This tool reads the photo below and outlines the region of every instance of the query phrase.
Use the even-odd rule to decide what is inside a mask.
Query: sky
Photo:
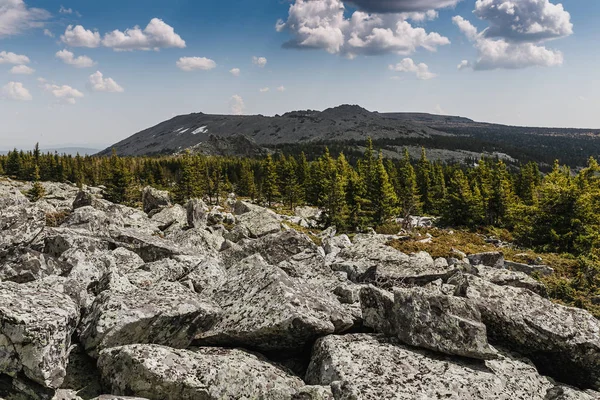
[[[376,112],[423,112],[464,116],[480,121],[531,126],[600,128],[600,23],[600,1],[594,0],[427,0],[109,0],[98,1],[50,0],[0,0],[0,149],[31,147],[38,141],[44,147],[76,146],[102,148],[172,117],[193,112],[273,115],[301,109],[323,109],[343,104],[357,104]]]

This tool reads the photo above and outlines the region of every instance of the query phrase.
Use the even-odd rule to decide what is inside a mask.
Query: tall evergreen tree
[[[262,193],[269,206],[270,207],[280,194],[278,188],[278,179],[276,170],[276,166],[270,154],[264,159],[263,166],[264,174],[262,188]]]

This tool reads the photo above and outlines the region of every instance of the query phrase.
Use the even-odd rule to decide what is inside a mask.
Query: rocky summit
[[[29,186],[7,179],[0,182],[0,400],[132,399],[172,400],[269,399],[277,400],[422,399],[600,400],[600,321],[585,311],[550,302],[536,272],[507,265],[500,253],[470,254],[460,258],[435,259],[426,253],[405,254],[387,244],[402,236],[368,233],[336,235],[335,229],[313,230],[320,211],[301,206],[295,216],[281,215],[258,205],[236,199],[233,193],[218,207],[196,198],[183,206],[173,202],[168,193],[147,187],[140,196],[140,209],[109,203],[99,189],[44,182],[45,196],[33,203],[22,194]]]

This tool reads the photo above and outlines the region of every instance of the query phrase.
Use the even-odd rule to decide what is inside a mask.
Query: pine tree
[[[262,186],[262,193],[267,202],[268,206],[271,207],[273,203],[277,198],[280,194],[278,188],[278,179],[276,170],[276,166],[270,154],[266,158],[263,163],[263,168],[264,174]]]
[[[180,203],[184,203],[188,200],[195,198],[202,198],[202,189],[200,185],[201,178],[198,166],[194,161],[192,156],[187,152],[180,160],[180,175],[179,180],[175,189],[175,200]]]
[[[105,198],[111,202],[121,204],[129,202],[131,198],[132,182],[132,177],[123,160],[117,156],[115,151],[113,149],[113,153],[110,159],[109,168],[109,178],[106,184],[106,189],[104,195]]]
[[[403,218],[407,221],[409,216],[420,212],[421,205],[418,190],[416,173],[411,163],[409,154],[407,149],[404,149],[404,153],[403,158],[400,162],[397,175],[398,175],[397,194]]]
[[[480,189],[476,186],[472,189],[466,176],[460,168],[452,172],[448,186],[448,191],[442,216],[443,223],[453,226],[464,226],[473,227],[479,225],[483,220],[483,210]]]
[[[373,216],[375,224],[382,224],[388,219],[396,213],[396,205],[398,201],[392,185],[389,180],[389,177],[384,165],[383,156],[380,151],[376,166],[374,176],[373,194],[372,199]]]
[[[33,180],[33,185],[31,189],[27,193],[30,200],[35,202],[39,200],[44,197],[45,193],[45,189],[40,182],[40,177],[39,166],[35,165],[34,169]]]
[[[420,160],[418,161],[416,173],[417,175],[417,183],[419,190],[419,194],[422,202],[423,208],[424,213],[430,213],[434,210],[431,189],[432,184],[431,181],[431,164],[427,158],[425,148],[422,148]]]
[[[16,148],[11,152],[9,152],[6,161],[5,171],[8,176],[15,177],[19,177],[21,174],[22,166],[22,162],[20,153],[19,153]]]
[[[322,203],[320,205],[324,210],[324,222],[326,226],[342,226],[345,216],[345,198],[344,185],[345,187],[344,177],[339,173],[336,161],[331,157],[328,149],[326,147],[325,153],[320,160],[324,173],[324,185],[325,189],[323,195]]]
[[[253,200],[256,198],[257,193],[255,183],[255,177],[254,172],[247,161],[242,161],[240,173],[240,181],[238,185],[237,190],[238,194],[242,196],[246,196]]]

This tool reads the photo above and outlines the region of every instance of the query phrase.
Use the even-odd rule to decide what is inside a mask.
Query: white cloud
[[[265,67],[267,63],[267,59],[264,57],[260,57],[254,56],[252,59],[253,64],[259,66],[260,68],[264,68]]]
[[[391,53],[408,55],[412,53],[421,47],[433,52],[440,46],[450,44],[449,39],[434,32],[428,33],[422,27],[415,28],[406,20],[411,19],[425,20],[429,17],[436,17],[436,12],[423,15],[411,13],[397,14],[370,14],[360,11],[356,11],[347,19],[344,14],[346,8],[341,0],[297,0],[290,6],[287,21],[279,20],[275,28],[280,32],[286,30],[290,32],[294,38],[283,46],[290,48],[305,48],[322,49],[334,54],[341,54],[347,57],[352,58],[359,54],[372,55]]]
[[[69,15],[75,14],[76,16],[81,17],[81,14],[78,12],[70,8],[65,8],[65,7],[61,5],[59,11],[60,14],[64,14]]]
[[[238,68],[234,68],[229,71],[231,75],[236,76],[234,77],[239,77],[241,73],[241,70]]]
[[[77,68],[86,68],[94,66],[95,62],[89,57],[85,56],[81,56],[75,57],[73,53],[65,49],[57,52],[55,56],[66,64],[74,66]]]
[[[447,7],[453,6],[462,0],[351,0],[348,2],[355,5],[360,9],[364,11],[376,13],[396,13],[416,11],[424,11]]]
[[[54,34],[48,29],[44,29],[43,32],[44,35],[48,37],[54,38]]]
[[[45,20],[49,19],[51,15],[48,11],[38,8],[29,8],[23,0],[0,0],[0,38],[19,34],[26,30],[34,28],[42,28]]]
[[[128,29],[123,32],[116,30],[106,34],[101,43],[106,47],[116,50],[126,51],[137,50],[157,50],[161,48],[170,48],[168,47],[182,48],[186,48],[186,43],[179,35],[175,33],[174,28],[170,26],[160,19],[154,17],[143,30],[138,26]]]
[[[476,0],[474,14],[481,19],[490,22],[490,27],[484,31],[484,36],[490,38],[500,38],[512,42],[534,42],[568,36],[573,33],[573,25],[570,20],[570,14],[564,9],[562,4],[553,4],[546,0]]]
[[[61,37],[61,41],[67,45],[73,47],[82,47],[95,48],[101,45],[101,40],[100,33],[96,31],[86,30],[83,26],[79,25],[75,26],[69,25],[66,29],[64,34]]]
[[[29,101],[33,99],[29,91],[25,88],[21,82],[9,82],[1,88],[1,92],[2,96],[6,98],[11,100],[24,101]]]
[[[563,54],[559,51],[552,50],[538,44],[526,42],[512,43],[504,39],[492,39],[485,37],[485,31],[481,33],[468,21],[459,16],[454,16],[453,21],[466,36],[470,41],[474,42],[474,46],[478,51],[478,59],[473,63],[472,67],[476,70],[488,70],[501,68],[508,69],[515,69],[524,68],[532,66],[545,66],[545,67],[562,65],[563,61]]]
[[[283,86],[279,86],[277,89],[278,92],[285,92],[286,90],[287,89]]]
[[[203,57],[181,57],[176,63],[177,67],[182,70],[188,72],[196,70],[203,70],[205,71],[214,69],[217,65],[213,60]]]
[[[417,64],[410,58],[404,58],[401,62],[395,65],[390,65],[389,69],[396,72],[403,72],[414,73],[418,79],[423,80],[428,80],[436,77],[437,74],[430,72],[427,64],[421,63]]]
[[[231,97],[229,104],[231,113],[235,115],[241,115],[244,113],[245,109],[245,105],[243,100],[241,96],[237,95],[235,95]]]
[[[30,60],[27,56],[23,55],[19,55],[12,52],[9,52],[3,51],[1,52],[0,53],[0,64],[12,64],[17,65],[26,64],[30,62]]]
[[[260,94],[261,93],[265,93],[270,91],[270,88],[268,87],[263,88],[259,89]]]
[[[102,38],[99,32],[88,30],[80,25],[75,26],[69,25],[64,33],[61,37],[62,42],[72,47],[84,47],[95,48],[101,45],[117,51],[150,50],[158,50],[161,48],[173,47],[182,48],[186,47],[185,41],[175,32],[173,28],[160,19],[154,17],[143,30],[138,26],[122,31],[116,30],[106,33]]]
[[[124,89],[119,85],[111,78],[104,78],[102,72],[98,71],[93,74],[89,76],[89,85],[92,90],[98,92],[104,92],[119,93],[124,92]]]
[[[10,73],[15,74],[30,75],[34,73],[35,71],[34,69],[29,67],[25,65],[16,65],[11,68]]]
[[[42,87],[56,98],[61,101],[68,104],[76,104],[76,99],[84,97],[84,94],[78,90],[71,87],[67,85],[60,85],[45,83]]]
[[[471,63],[467,60],[463,60],[457,65],[457,69],[460,70],[467,69],[471,67]]]

